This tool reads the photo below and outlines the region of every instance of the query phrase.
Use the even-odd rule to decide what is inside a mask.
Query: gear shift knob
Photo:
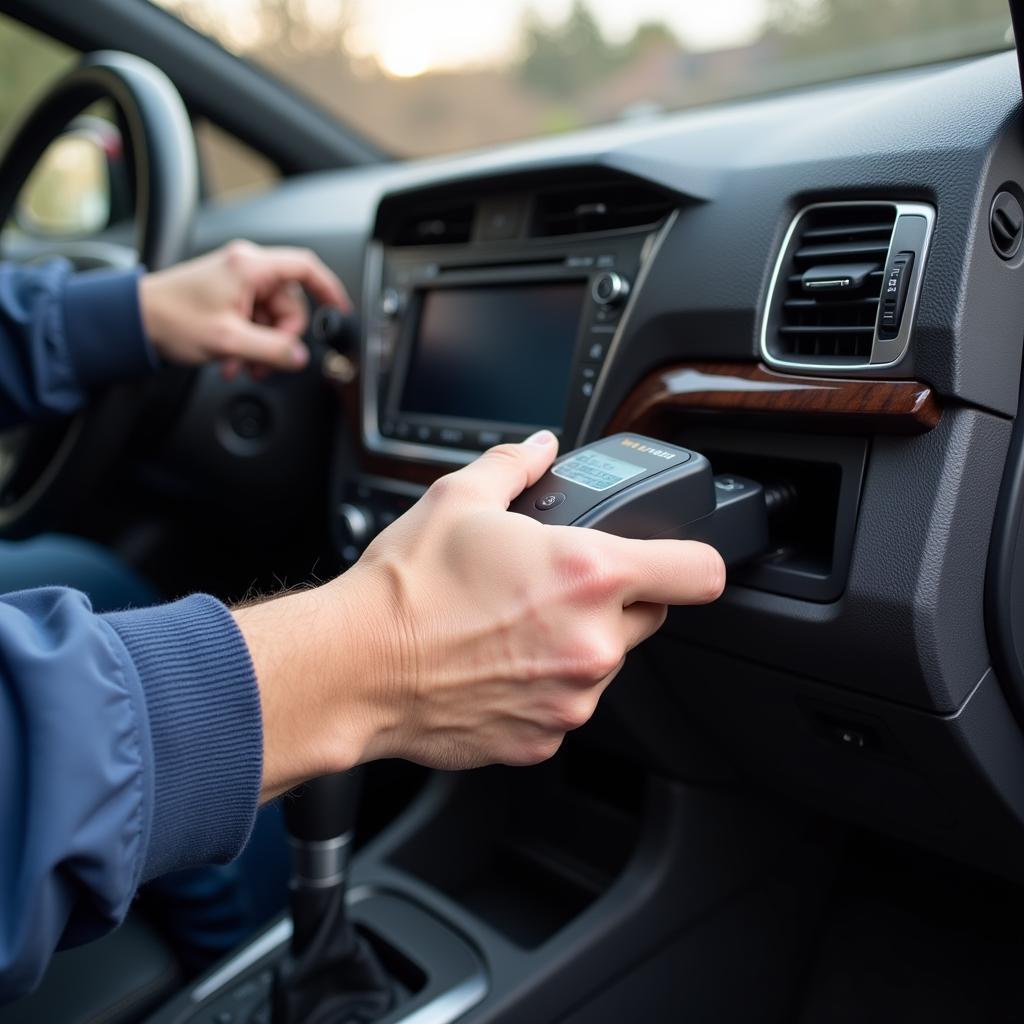
[[[355,825],[362,784],[361,769],[355,769],[349,772],[322,776],[312,780],[292,791],[282,803],[285,824],[293,842],[321,842],[351,833]]]
[[[283,802],[282,809],[291,847],[293,867],[291,880],[293,923],[292,950],[298,956],[312,940],[335,890],[344,890],[362,783],[362,770],[357,770],[319,777],[290,793]]]

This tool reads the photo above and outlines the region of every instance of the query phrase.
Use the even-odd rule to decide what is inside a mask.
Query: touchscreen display
[[[419,323],[399,403],[399,411],[541,427],[561,427],[564,416],[573,354],[584,296],[583,282],[449,288],[428,291],[423,298]]]
[[[604,491],[644,472],[645,467],[606,455],[597,451],[589,450],[571,455],[562,462],[554,466],[551,471],[555,476],[574,482],[594,491]]]

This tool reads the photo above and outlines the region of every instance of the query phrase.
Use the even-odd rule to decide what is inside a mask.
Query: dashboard
[[[359,297],[360,335],[342,352],[353,374],[327,376],[335,409],[329,515],[336,556],[347,564],[434,479],[491,445],[545,427],[558,432],[564,450],[625,429],[704,452],[717,472],[738,473],[785,492],[787,513],[773,521],[770,554],[736,573],[716,606],[674,611],[664,631],[631,663],[630,684],[612,688],[587,742],[610,743],[659,772],[690,780],[743,778],[1012,876],[1024,865],[1024,676],[1012,610],[1020,599],[1013,489],[1023,474],[1017,426],[1024,321],[1023,252],[1007,244],[999,210],[1022,210],[1024,177],[1018,68],[1010,52],[443,159],[322,173],[288,181],[264,196],[207,210],[199,226],[199,249],[239,236],[315,247]],[[709,736],[726,761],[699,754]]]

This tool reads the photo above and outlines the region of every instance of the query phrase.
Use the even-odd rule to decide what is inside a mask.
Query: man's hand
[[[284,247],[261,248],[250,242],[236,241],[206,255],[143,277],[140,283],[140,303],[144,325],[151,342],[162,357],[171,362],[193,365],[220,359],[228,377],[244,365],[258,372],[267,368],[298,370],[308,362],[308,351],[299,339],[307,325],[307,308],[301,289],[305,288],[318,302],[348,310],[352,306],[341,282],[310,250]]]
[[[724,588],[725,566],[713,548],[695,542],[627,540],[592,530],[545,525],[506,510],[511,500],[542,475],[554,458],[558,442],[546,431],[522,444],[495,447],[472,464],[439,480],[416,506],[377,537],[354,568],[326,586],[234,612],[255,661],[265,723],[264,795],[268,798],[308,777],[379,758],[400,757],[438,768],[466,768],[490,763],[533,764],[554,755],[567,732],[586,723],[629,651],[662,626],[668,605],[714,601]]]

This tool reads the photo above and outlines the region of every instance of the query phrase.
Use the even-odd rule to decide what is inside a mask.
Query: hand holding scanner
[[[510,510],[548,524],[587,527],[634,539],[668,538],[701,540],[717,548],[728,565],[736,565],[765,551],[768,546],[768,523],[763,487],[754,481],[736,476],[714,476],[710,463],[701,453],[637,434],[621,433],[607,437],[561,456],[536,484],[524,491],[510,506]]]

